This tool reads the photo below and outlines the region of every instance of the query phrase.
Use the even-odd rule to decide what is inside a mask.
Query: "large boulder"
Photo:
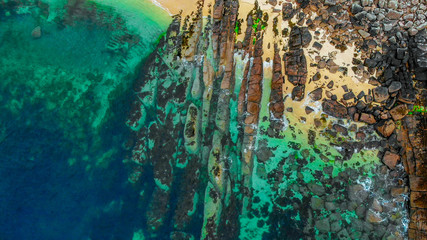
[[[380,214],[371,210],[368,210],[366,214],[366,218],[367,222],[368,222],[376,224],[380,223],[385,220],[380,216]]]
[[[327,100],[323,102],[322,106],[325,113],[331,116],[339,118],[347,118],[348,116],[348,112],[346,107],[336,101],[332,100]]]
[[[362,113],[361,112],[360,119],[358,119],[362,122],[364,122],[368,124],[375,124],[376,122],[375,118],[372,114]]]
[[[315,222],[315,227],[321,232],[326,233],[330,232],[330,226],[329,219],[325,218],[326,219],[318,220]]]
[[[311,92],[310,92],[309,96],[310,96],[312,100],[317,101],[322,99],[323,92],[322,88],[318,88],[316,89]]]
[[[292,3],[283,3],[282,8],[282,16],[284,21],[289,20],[294,16],[295,12],[295,9],[294,11]]]
[[[397,154],[393,153],[389,151],[386,151],[382,159],[382,162],[386,165],[391,169],[394,169],[400,159],[400,156]]]
[[[364,202],[367,198],[369,194],[367,190],[365,189],[363,185],[359,184],[354,184],[356,185],[351,185],[348,190],[348,199],[359,204]]]
[[[408,113],[408,109],[406,104],[403,104],[399,105],[390,110],[389,112],[393,119],[393,120],[397,121],[403,119],[406,115]]]
[[[303,100],[304,96],[305,87],[304,85],[300,85],[295,87],[294,87],[292,91],[292,100],[299,101]]]
[[[388,89],[390,93],[394,93],[398,91],[402,88],[402,84],[401,83],[397,81],[393,81],[388,88]]]
[[[394,121],[390,119],[386,120],[383,120],[377,123],[375,126],[376,131],[382,136],[387,138],[388,137],[393,133],[396,127]]]
[[[377,88],[373,89],[373,96],[375,101],[380,103],[386,101],[389,97],[388,88],[384,87],[375,87]]]
[[[307,27],[303,27],[302,29],[301,27],[301,35],[302,43],[303,47],[308,47],[308,46],[310,43],[312,39],[311,33],[309,31]]]

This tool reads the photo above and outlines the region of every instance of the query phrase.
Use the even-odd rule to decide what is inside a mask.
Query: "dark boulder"
[[[358,99],[360,99],[364,97],[365,96],[365,92],[363,91],[361,91],[357,96]]]
[[[384,72],[384,79],[387,81],[391,79],[393,79],[393,74],[394,76],[393,70],[389,68],[387,68]]]
[[[404,118],[408,112],[408,109],[406,104],[402,104],[395,107],[389,111],[390,114],[395,121],[400,120]]]
[[[377,88],[373,89],[373,96],[375,101],[380,103],[386,101],[389,97],[388,88],[380,86],[381,87],[375,87]]]
[[[365,66],[369,67],[370,68],[375,68],[377,66],[378,62],[373,59],[366,59],[365,62]]]
[[[304,85],[300,85],[295,87],[294,87],[292,91],[292,100],[298,101],[302,101],[304,97],[305,87]]]
[[[404,59],[407,52],[407,49],[405,48],[397,48],[396,53],[396,58],[400,60],[403,60]]]
[[[363,7],[356,3],[354,3],[353,5],[352,3],[351,12],[352,14],[356,14],[362,11],[363,11]]]
[[[312,100],[317,101],[321,100],[322,98],[322,94],[323,96],[322,92],[323,92],[322,88],[318,88],[314,90],[315,91],[310,92],[309,96],[310,96]]]
[[[324,112],[329,115],[334,117],[341,118],[347,118],[348,116],[348,112],[346,107],[336,101],[332,100],[327,100],[323,102],[322,107]]]
[[[295,14],[295,10],[293,8],[292,3],[283,3],[282,8],[282,16],[284,21],[288,20],[292,19],[292,18]]]
[[[396,127],[394,121],[390,119],[388,120],[383,120],[377,123],[375,126],[376,131],[382,136],[387,138],[387,137],[391,136],[394,131]]]
[[[313,48],[314,48],[320,51],[321,50],[323,46],[318,42],[317,41],[313,43]]]
[[[305,109],[306,114],[309,114],[313,112],[315,110],[310,107],[306,106]]]
[[[375,124],[376,122],[375,118],[372,114],[362,113],[360,117],[360,121],[364,122],[368,124]]]
[[[308,47],[308,46],[310,43],[312,39],[311,33],[310,33],[308,28],[306,27],[302,28],[301,29],[301,35],[302,43],[303,47]]]
[[[347,128],[346,128],[343,126],[339,124],[334,124],[333,127],[334,130],[340,133],[345,136],[349,135],[348,134],[348,132]]]
[[[402,85],[401,83],[397,81],[393,81],[388,88],[388,90],[391,94],[392,93],[399,91],[401,89]]]
[[[346,93],[343,95],[343,99],[346,100],[354,99],[355,97],[354,93],[351,91],[347,93]]]

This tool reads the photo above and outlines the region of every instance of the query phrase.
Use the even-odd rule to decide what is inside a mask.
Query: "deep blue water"
[[[7,135],[0,143],[0,222],[0,239],[32,239],[36,240],[63,239],[94,239],[131,239],[133,215],[125,213],[135,210],[131,206],[136,206],[137,192],[127,185],[127,172],[122,162],[127,152],[123,149],[113,156],[114,160],[109,167],[104,169],[96,168],[89,171],[85,170],[86,165],[79,161],[70,167],[68,161],[71,151],[76,144],[64,137],[63,130],[57,126],[57,112],[44,110],[43,104],[25,106],[25,111],[21,112],[19,117],[8,118],[13,115],[2,107],[0,116],[3,124],[7,125]],[[124,124],[125,112],[117,112],[117,117],[110,121],[101,132],[103,142],[102,147],[88,153],[97,156],[97,152],[107,151],[111,148],[126,140],[128,130]],[[89,138],[86,144],[92,144]],[[120,207],[122,201],[124,208]]]
[[[44,89],[47,97],[51,92],[59,97],[53,109],[48,107],[53,101],[38,96],[30,82],[37,81],[35,74],[27,64],[32,63],[43,68],[47,66],[68,71],[81,71],[84,77],[87,73],[86,68],[96,68],[98,72],[109,69],[108,65],[119,58],[104,51],[109,39],[108,33],[101,29],[87,28],[79,24],[75,28],[57,29],[51,26],[50,33],[46,33],[41,39],[32,40],[30,33],[35,21],[29,17],[18,16],[11,21],[0,22],[0,62],[5,63],[12,58],[23,60],[22,71],[0,72],[0,103],[0,240],[85,240],[132,239],[133,232],[137,229],[141,222],[138,205],[139,193],[138,188],[130,185],[127,180],[129,171],[123,161],[130,156],[130,150],[124,146],[130,137],[130,130],[125,124],[132,98],[131,83],[127,84],[130,89],[120,89],[110,97],[107,121],[101,124],[99,131],[93,132],[87,117],[99,107],[86,103],[95,99],[90,89],[79,101],[72,104],[64,105],[68,93],[54,87]],[[111,149],[115,149],[106,167],[96,166],[97,160]],[[80,118],[70,119],[63,118],[71,111],[81,112],[70,116]],[[75,159],[74,164],[70,164],[70,159]],[[74,139],[68,136],[79,136]],[[80,106],[84,100],[86,105]]]

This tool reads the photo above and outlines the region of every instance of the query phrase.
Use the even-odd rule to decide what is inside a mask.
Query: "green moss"
[[[427,111],[426,107],[417,105],[416,104],[413,108],[413,110],[408,112],[408,115],[413,115],[415,113],[427,113]]]
[[[157,39],[154,44],[157,45],[159,44],[162,39],[166,36],[167,32],[166,31],[162,33]]]

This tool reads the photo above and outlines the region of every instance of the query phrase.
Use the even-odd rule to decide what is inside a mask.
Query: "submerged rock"
[[[385,220],[380,216],[380,214],[375,212],[371,210],[368,210],[366,216],[366,220],[371,223],[376,223],[376,224],[380,223]]]
[[[34,39],[37,39],[41,37],[42,35],[41,27],[39,26],[36,27],[32,30],[31,35]]]
[[[329,219],[325,218],[326,219],[318,220],[315,222],[315,227],[321,232],[325,233],[330,232],[330,226]]]
[[[324,209],[325,205],[324,207],[324,200],[321,198],[313,196],[311,199],[311,208],[315,210],[320,210]]]
[[[348,196],[349,200],[353,201],[359,204],[364,202],[367,198],[369,194],[363,185],[359,184],[355,184],[357,185],[351,185],[348,190]]]

